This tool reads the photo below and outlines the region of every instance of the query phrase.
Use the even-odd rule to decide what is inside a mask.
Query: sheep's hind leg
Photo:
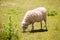
[[[47,26],[46,19],[44,19],[46,29],[47,31]]]

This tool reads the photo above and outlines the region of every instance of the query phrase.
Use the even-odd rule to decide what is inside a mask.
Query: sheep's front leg
[[[34,29],[34,24],[33,22],[31,31],[35,30]]]
[[[41,30],[42,28],[42,21],[40,22],[41,26]]]

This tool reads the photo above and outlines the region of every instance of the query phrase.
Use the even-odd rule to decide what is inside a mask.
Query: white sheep
[[[46,26],[46,8],[42,7],[38,7],[38,8],[31,10],[27,11],[22,22],[22,27],[24,32],[27,28],[28,26],[28,25],[32,24],[32,30],[34,30],[34,23],[36,22],[40,22],[41,24],[41,30],[42,28],[42,20],[44,20]],[[47,26],[46,29],[47,31]]]

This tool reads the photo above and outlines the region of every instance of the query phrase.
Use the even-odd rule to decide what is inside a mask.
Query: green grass
[[[12,26],[12,28],[14,32],[12,36],[12,39],[10,40],[60,40],[60,21],[59,23],[60,19],[60,0],[0,0],[0,24],[2,24],[2,28],[0,30],[0,40],[7,40],[9,36],[8,32],[9,33],[8,27],[9,28],[10,27],[9,24],[9,16],[11,15],[12,24],[11,22]],[[41,6],[43,6],[47,8],[47,23],[48,31],[46,32],[36,32],[32,33],[28,32],[31,30],[31,25],[29,25],[29,26],[26,33],[22,33],[22,30],[21,23],[26,12],[27,11]],[[39,23],[35,23],[35,30],[41,29],[40,28],[40,24]],[[5,4],[6,2],[10,3],[14,3],[15,5],[10,4],[6,5]],[[57,14],[52,13],[54,10]],[[43,24],[43,29],[45,29],[44,25],[44,21]],[[1,5],[2,3],[3,5],[4,6]],[[50,16],[53,15],[55,16]],[[49,13],[49,17],[48,15]],[[4,2],[5,2],[5,3],[4,4]],[[17,30],[18,30],[18,31],[17,32]],[[15,34],[14,35],[14,33],[15,33]]]

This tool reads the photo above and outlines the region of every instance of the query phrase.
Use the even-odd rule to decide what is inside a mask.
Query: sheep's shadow
[[[42,32],[47,32],[49,30],[43,29],[38,29],[38,30],[26,31],[21,33],[31,32],[30,33]]]
[[[49,30],[43,29],[40,29],[36,30],[30,31],[30,33],[41,32],[47,32]]]

